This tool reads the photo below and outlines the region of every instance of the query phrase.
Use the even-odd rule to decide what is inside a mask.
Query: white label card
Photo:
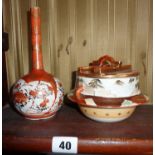
[[[53,136],[52,143],[52,152],[55,153],[75,153],[75,154],[77,153],[78,145],[78,138],[76,137],[62,137],[64,136],[60,137],[62,136],[58,137],[60,136],[55,136],[54,138]]]

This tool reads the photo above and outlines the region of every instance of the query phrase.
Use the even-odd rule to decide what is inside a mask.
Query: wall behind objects
[[[29,72],[31,64],[30,56],[31,52],[29,20],[28,12],[31,6],[39,6],[41,9],[42,44],[44,65],[45,70],[53,74],[60,79],[63,83],[66,93],[70,91],[72,80],[72,72],[76,70],[78,66],[86,66],[93,60],[97,59],[105,54],[111,55],[113,57],[117,60],[121,60],[125,64],[129,63],[133,65],[133,68],[140,72],[140,86],[143,93],[149,96],[152,103],[152,85],[153,81],[152,74],[153,70],[152,61],[153,50],[152,45],[152,31],[153,27],[152,20],[153,13],[152,9],[153,5],[153,0],[3,0],[3,25],[4,31],[9,33],[9,50],[6,54],[8,84],[10,88],[15,81],[23,75]]]

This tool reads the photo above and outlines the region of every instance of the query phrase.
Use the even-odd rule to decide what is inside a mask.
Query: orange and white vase
[[[27,118],[33,120],[44,119],[48,118],[53,117],[60,108],[63,102],[64,91],[61,82],[50,74],[45,71],[43,67],[42,53],[41,44],[41,32],[40,23],[41,25],[40,16],[40,8],[38,7],[33,7],[31,10],[31,22],[32,44],[32,69],[30,73],[24,76],[20,79],[16,83],[13,88],[12,96],[14,105],[17,111]]]

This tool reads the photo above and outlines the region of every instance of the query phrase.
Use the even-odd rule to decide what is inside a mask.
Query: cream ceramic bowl
[[[128,118],[129,117],[130,117],[135,110],[136,106],[132,107],[128,107],[120,108],[121,107],[115,108],[104,108],[106,107],[102,108],[92,107],[79,106],[80,109],[83,114],[87,117],[93,120],[101,122],[118,122]]]
[[[122,61],[118,61],[107,55],[105,55],[96,60],[90,63],[89,66],[79,67],[77,71],[75,90],[73,93],[68,96],[71,100],[77,103],[80,109],[84,115],[93,120],[103,122],[116,122],[121,121],[131,116],[137,106],[141,104],[146,103],[147,99],[143,94],[142,96],[139,86],[139,72],[132,70],[132,65],[122,65]]]
[[[118,122],[126,119],[132,115],[135,110],[137,106],[142,105],[148,102],[148,97],[144,95],[137,96],[134,100],[134,97],[132,102],[132,100],[125,100],[119,105],[108,105],[103,103],[103,105],[102,106],[97,105],[94,101],[93,98],[89,98],[81,100],[77,98],[74,92],[75,91],[73,91],[68,94],[68,98],[73,102],[77,103],[82,113],[87,117],[95,121],[102,122]]]

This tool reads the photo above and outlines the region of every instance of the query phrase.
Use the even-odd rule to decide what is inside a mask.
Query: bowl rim
[[[99,105],[93,106],[95,105],[88,105],[84,103],[79,103],[74,94],[74,90],[70,90],[72,91],[68,93],[67,96],[69,100],[73,102],[79,106],[82,106],[90,108],[94,108],[107,109],[119,109],[117,108],[121,109],[126,108],[136,107],[142,105],[147,105],[149,100],[148,96],[141,94],[142,95],[145,97],[146,101],[145,103],[138,103],[132,101],[133,100],[128,100],[126,101],[131,101],[132,102],[132,105],[125,106],[119,105],[102,105],[104,106]]]

